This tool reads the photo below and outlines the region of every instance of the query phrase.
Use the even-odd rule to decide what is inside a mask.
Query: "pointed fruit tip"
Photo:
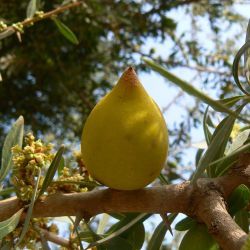
[[[123,73],[119,80],[119,82],[122,81],[122,82],[126,82],[126,84],[132,85],[136,85],[140,84],[139,80],[135,71],[133,68],[134,67],[129,66]]]

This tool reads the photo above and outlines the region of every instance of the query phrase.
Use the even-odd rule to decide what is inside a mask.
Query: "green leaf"
[[[229,108],[230,108],[235,105],[235,104],[241,100],[245,99],[247,97],[244,95],[238,95],[240,96],[236,96],[228,98],[217,100],[217,101],[221,102],[221,103]]]
[[[63,169],[65,165],[65,161],[63,156],[62,156],[59,164],[57,172],[58,172],[58,176],[61,176],[62,172]]]
[[[239,80],[238,73],[239,69],[239,63],[242,55],[249,49],[250,45],[250,40],[247,40],[244,45],[240,48],[234,58],[232,69],[233,75],[235,82],[241,91],[245,94],[249,96],[249,95],[248,91],[244,89],[244,88]]]
[[[250,123],[250,121],[246,119],[243,117],[238,116],[235,112],[229,109],[224,105],[221,102],[217,101],[206,95],[202,92],[187,82],[179,78],[173,74],[168,71],[163,67],[149,59],[143,57],[142,60],[155,71],[159,73],[164,77],[175,84],[180,87],[187,93],[191,95],[196,97],[209,105],[218,111],[227,113],[231,115],[236,118],[238,117],[241,120],[247,123]]]
[[[229,213],[232,215],[236,214],[237,212],[246,207],[250,200],[250,192],[248,187],[242,184],[242,185],[239,186],[233,191],[228,200]]]
[[[211,141],[212,135],[208,127],[208,121],[211,121],[207,118],[209,117],[208,114],[209,106],[207,106],[207,107],[204,114],[203,123],[203,129],[207,145],[209,146],[209,145]]]
[[[194,220],[194,219],[190,217],[187,217],[183,219],[176,224],[175,229],[179,231],[185,231],[191,228],[197,224],[196,220]]]
[[[247,233],[249,233],[249,225],[248,220],[249,214],[248,216],[248,211],[244,210],[242,210],[238,211],[235,215],[235,220],[238,225]]]
[[[133,247],[128,240],[125,239],[120,237],[116,237],[111,240],[106,242],[97,248],[99,250],[119,250],[134,250]]]
[[[187,232],[184,236],[179,247],[179,250],[191,250],[189,249],[196,250],[209,250],[216,249],[217,244],[216,243],[212,237],[208,232],[207,227],[203,224],[197,224],[197,225],[193,227],[189,230]]]
[[[198,149],[195,157],[195,166],[197,167],[201,158],[204,151],[204,149]]]
[[[141,222],[147,219],[152,215],[148,214],[132,213],[127,213],[126,212],[125,217],[124,217],[118,222],[114,224],[107,230],[106,234],[110,234],[122,228],[132,221],[141,216],[141,215],[145,215],[143,216],[142,217]]]
[[[13,187],[10,187],[0,190],[0,196],[10,195],[11,193],[15,192],[15,188]]]
[[[108,236],[93,243],[90,243],[88,247],[89,248],[96,246],[101,245],[110,241],[116,237],[119,236],[130,228],[136,224],[145,220],[149,217],[150,217],[150,215],[143,213],[138,215],[134,218],[132,220],[131,218],[129,222],[125,224],[124,222],[126,221],[127,222],[126,218],[122,221],[118,222],[113,228],[106,233],[110,233]],[[123,225],[124,224],[126,225]]]
[[[99,240],[99,239],[103,237],[101,237],[93,232],[91,231],[82,231],[84,232],[80,232],[79,235],[79,236],[81,240],[89,243]]]
[[[250,129],[246,129],[248,130],[245,130],[239,133],[234,140],[227,151],[226,154],[229,154],[238,149],[246,142],[249,137],[250,133]]]
[[[78,242],[79,244],[80,250],[84,250],[84,248],[82,244],[81,237],[80,239],[80,234],[78,229],[76,226],[75,231],[77,235]]]
[[[30,1],[27,7],[26,16],[28,18],[32,18],[34,15],[37,9],[37,1],[35,0],[30,0]]]
[[[101,186],[99,184],[93,181],[86,180],[78,181],[73,181],[69,180],[63,181],[64,180],[61,180],[57,181],[51,181],[52,183],[57,184],[73,184],[86,187],[91,188],[95,188],[93,187]]]
[[[165,235],[168,230],[168,226],[165,221],[161,221],[163,222],[160,222],[154,231],[154,232],[148,244],[147,250],[156,250],[160,249],[160,245],[161,246],[164,239]],[[168,216],[168,217],[170,224],[173,222],[177,215],[178,214],[172,214]]]
[[[126,215],[121,213],[109,213],[109,215],[118,220],[122,220],[122,219],[126,218]]]
[[[58,29],[63,36],[72,43],[76,45],[80,43],[79,42],[75,34],[71,31],[69,27],[68,27],[64,24],[58,19],[56,18],[51,19],[53,20],[58,28]]]
[[[85,223],[81,224],[81,232],[79,232],[79,237],[81,241],[84,241],[88,243],[91,243],[104,238],[104,236],[99,234],[95,233],[89,225],[88,223],[84,222]],[[74,224],[74,221],[69,217],[72,223]]]
[[[22,116],[20,116],[11,128],[5,139],[2,151],[2,157],[0,173],[0,182],[2,182],[13,166],[12,157],[12,152],[11,150],[13,146],[18,145],[22,147],[23,136],[24,124],[24,120]]]
[[[205,153],[200,160],[198,165],[196,171],[193,176],[192,179],[193,182],[198,179],[209,166],[210,164],[211,163],[221,157],[224,152],[232,130],[235,120],[235,116],[230,115],[223,119],[222,121],[217,127],[213,134],[211,142],[208,148]],[[215,172],[215,168],[209,168],[209,173],[211,177],[213,177]],[[237,114],[238,113],[239,113],[243,107],[238,108]]]
[[[41,188],[38,197],[39,197],[45,192],[47,188],[50,184],[53,179],[54,176],[61,161],[62,156],[65,148],[63,144],[59,149],[54,158],[47,172]]]
[[[18,224],[22,213],[23,212],[23,208],[21,209],[8,219],[0,222],[0,240],[1,240],[8,234],[14,230]]]
[[[131,245],[133,250],[141,249],[144,242],[145,236],[145,229],[143,223],[141,222],[142,223],[138,223],[122,234],[121,233],[120,237],[126,239]]]
[[[250,150],[250,143],[247,144],[242,146],[236,150],[229,154],[211,163],[210,166],[213,167],[213,165],[217,165],[216,170],[216,176],[220,176],[224,174],[229,168],[231,166],[237,161],[239,154],[247,152]]]
[[[160,245],[161,246],[164,239],[165,235],[167,231],[167,227],[165,222],[163,221],[159,223],[154,232],[148,244],[147,250],[156,250],[160,249]]]
[[[165,176],[161,173],[160,173],[159,177],[158,177],[162,184],[168,185],[169,183],[169,182]]]
[[[37,196],[37,192],[41,175],[41,171],[39,168],[39,171],[36,183],[31,199],[28,210],[26,216],[22,231],[17,244],[18,246],[22,241],[29,228],[29,225],[32,215],[34,204],[36,200]]]

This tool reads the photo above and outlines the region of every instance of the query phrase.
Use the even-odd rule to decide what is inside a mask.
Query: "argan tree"
[[[58,150],[54,154],[53,145],[42,139],[36,139],[34,135],[24,130],[25,108],[37,108],[33,115],[38,118],[42,111],[35,104],[26,102],[17,113],[24,113],[24,117],[20,116],[11,126],[3,142],[0,175],[1,188],[0,215],[0,231],[1,249],[25,248],[32,249],[50,249],[49,241],[65,249],[141,249],[146,240],[146,249],[160,249],[167,231],[172,232],[172,225],[180,212],[186,216],[175,225],[175,229],[186,232],[178,248],[183,249],[250,249],[250,242],[248,238],[249,224],[248,220],[249,214],[250,154],[248,106],[249,96],[249,31],[247,31],[245,44],[240,48],[234,58],[231,73],[226,75],[224,80],[231,81],[226,86],[236,85],[235,92],[228,98],[225,90],[219,100],[215,100],[184,80],[171,73],[161,58],[157,62],[144,56],[140,67],[145,70],[153,70],[208,107],[203,114],[203,131],[205,136],[207,147],[197,151],[194,170],[189,179],[178,184],[171,183],[176,179],[168,176],[171,171],[165,169],[150,187],[129,191],[114,190],[104,186],[90,176],[80,153],[65,152],[65,146],[54,145]],[[14,48],[12,37],[17,36],[19,40],[34,39],[38,44],[42,61],[33,66],[31,47],[33,43],[25,43],[31,57],[25,58],[6,55],[3,60],[6,64],[9,58],[8,70],[2,73],[3,82],[11,76],[13,86],[0,86],[9,97],[16,93],[12,87],[21,88],[20,94],[25,98],[25,87],[31,88],[52,75],[57,82],[70,89],[69,78],[65,77],[66,63],[59,66],[61,70],[58,75],[50,74],[62,60],[67,62],[67,56],[75,58],[74,48],[81,40],[81,35],[87,34],[88,25],[84,25],[84,30],[76,36],[56,15],[72,9],[79,12],[79,6],[84,9],[84,18],[102,13],[101,4],[95,1],[69,1],[55,9],[45,12],[40,11],[39,1],[30,0],[27,10],[27,17],[24,21],[7,24],[2,21],[0,36],[3,48]],[[54,40],[48,35],[44,37],[48,25],[48,32],[52,27],[45,22],[53,20],[53,24],[74,45],[66,46],[51,44],[50,49],[56,53],[60,50],[60,57],[65,49],[65,60],[53,58],[45,53],[46,39]],[[149,21],[151,15],[165,13],[168,9],[191,3],[193,1],[158,1],[147,1],[152,8],[143,10],[146,14],[145,19],[135,19]],[[89,64],[86,71],[91,74],[85,76],[89,81],[93,75],[105,92],[110,86],[106,85],[107,68],[97,68],[93,72],[93,65]],[[117,37],[129,33],[133,36],[138,31],[121,17],[120,27],[116,22],[108,22],[116,32]],[[85,95],[78,99],[91,109],[96,99],[88,93],[96,89],[96,84],[89,88],[85,86],[82,93],[80,88],[69,98],[78,97],[79,92]],[[155,214],[159,214],[162,220],[148,236],[143,223]],[[64,217],[64,223],[69,224],[68,235],[64,237],[58,232],[62,227],[56,222],[55,217]],[[135,8],[141,7],[137,2],[131,1],[131,6],[124,3],[117,4],[118,8],[130,7],[134,18],[136,18]],[[55,106],[46,99],[43,104],[51,106],[51,110],[46,108],[47,112],[54,112],[60,108],[59,102]],[[35,40],[39,36],[36,23],[44,23],[41,41]],[[95,25],[93,20],[89,22],[97,28],[98,32],[102,32],[99,21],[107,24],[104,19],[97,19]],[[76,50],[80,53],[96,56],[95,47],[89,44],[93,51]],[[128,64],[132,58],[118,53],[124,64]],[[151,32],[149,24],[137,23],[145,28],[145,35]],[[73,79],[78,79],[80,67],[77,62]],[[48,128],[50,122],[45,120],[46,112],[40,122]],[[20,68],[13,66],[12,62],[18,63],[15,58],[24,59],[20,63]],[[210,11],[220,10],[221,4],[210,7]],[[133,46],[125,43],[124,50],[128,53]],[[174,53],[169,61],[173,67],[176,62]],[[117,64],[112,74],[120,72],[121,65]],[[18,110],[16,105],[9,99],[8,106]],[[3,116],[5,122],[14,115],[9,113]],[[66,104],[60,114],[70,110],[70,106]],[[108,8],[117,1],[105,1]],[[162,25],[163,30],[171,21],[167,19]],[[211,16],[216,19],[218,12],[210,12]],[[36,126],[30,121],[27,117],[27,126]],[[219,122],[213,118],[215,114],[220,116]],[[45,85],[53,92],[54,85]],[[58,100],[68,97],[61,93]],[[214,30],[218,32],[218,27],[212,22]],[[244,57],[244,65],[241,67],[241,57]],[[198,70],[208,70],[200,65]],[[110,8],[107,13],[116,13]],[[11,67],[18,70],[12,73]],[[72,129],[69,125],[64,131]],[[27,64],[26,71],[21,70]],[[246,79],[246,83],[242,84],[242,79]],[[76,13],[81,21],[81,14]],[[53,98],[49,93],[46,98]],[[173,167],[170,161],[168,168]],[[23,81],[20,80],[23,73]]]

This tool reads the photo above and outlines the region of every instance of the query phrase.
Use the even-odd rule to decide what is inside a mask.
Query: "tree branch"
[[[236,165],[224,176],[211,179],[209,178],[199,178],[196,183],[185,182],[180,184],[146,188],[140,190],[130,191],[119,191],[110,189],[96,190],[84,193],[78,193],[68,194],[58,193],[44,197],[35,204],[33,212],[33,217],[46,217],[69,216],[77,215],[86,218],[102,213],[125,212],[163,213],[168,212],[178,213],[180,212],[196,218],[206,224],[210,232],[223,249],[232,250],[240,249],[248,235],[236,224],[227,211],[225,201],[233,190],[240,184],[250,185],[250,154],[246,154],[241,157]],[[6,219],[12,215],[22,207],[22,204],[18,198],[11,198],[6,200],[0,201],[0,220]]]
[[[44,229],[40,228],[39,229],[40,233],[44,236],[45,239],[58,245],[66,247],[70,247],[70,241],[66,239],[62,238],[58,236],[54,233],[52,233]]]
[[[31,18],[28,18],[23,21],[18,23],[21,27],[26,27],[35,23],[42,20],[50,18],[69,9],[79,6],[84,3],[82,2],[84,1],[78,1],[65,5],[61,6],[53,10]],[[0,39],[2,39],[9,36],[13,34],[17,31],[13,25],[9,26],[8,26],[1,31],[0,34]]]

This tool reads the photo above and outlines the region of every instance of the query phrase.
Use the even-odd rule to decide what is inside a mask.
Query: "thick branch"
[[[213,179],[205,178],[198,179],[196,183],[185,182],[181,184],[147,188],[133,191],[119,191],[110,189],[96,190],[84,193],[77,193],[69,194],[57,193],[46,197],[36,202],[33,212],[33,217],[46,217],[69,216],[77,215],[87,218],[100,213],[123,212],[166,213],[167,212],[184,213],[194,217],[206,223],[210,232],[214,237],[223,249],[232,250],[240,249],[246,237],[246,233],[241,229],[236,224],[228,213],[226,207],[225,200],[236,187],[241,184],[250,185],[250,157],[247,155],[240,158],[239,162],[227,175]],[[21,208],[22,204],[18,198],[11,198],[0,202],[0,221],[9,217]]]
[[[216,191],[210,192],[209,196],[205,196],[201,200],[198,207],[196,211],[198,216],[207,226],[209,231],[213,236],[218,243],[218,244],[224,248],[222,249],[238,250],[242,247],[247,237],[246,233],[239,227],[228,213],[226,208],[225,203],[222,197],[221,198]]]
[[[33,217],[47,217],[72,216],[80,214],[93,216],[100,213],[107,212],[105,213],[116,212],[137,212],[158,213],[162,213],[166,211],[171,212],[186,212],[191,194],[191,187],[188,182],[182,184],[148,188],[132,191],[120,191],[109,189],[100,190],[83,193],[66,194],[60,193],[56,193],[36,202],[33,212]],[[4,201],[0,201],[0,221],[9,217],[21,207],[20,201],[16,198],[12,198]],[[12,209],[9,209],[11,205]]]

